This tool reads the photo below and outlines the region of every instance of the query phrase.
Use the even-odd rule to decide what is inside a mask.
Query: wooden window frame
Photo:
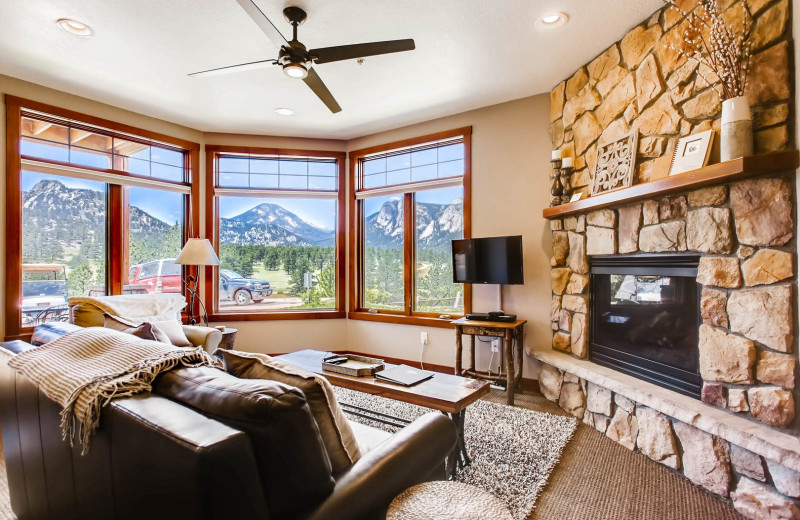
[[[6,94],[5,98],[6,116],[6,252],[5,339],[29,339],[33,327],[23,327],[21,322],[22,242],[22,195],[21,191],[22,161],[28,159],[55,166],[74,167],[118,176],[152,180],[166,184],[175,184],[189,187],[189,194],[185,197],[184,220],[184,240],[196,236],[200,226],[199,206],[200,194],[199,180],[200,144],[178,138],[51,105]],[[184,167],[187,177],[183,183],[152,178],[112,169],[105,169],[21,155],[21,141],[22,119],[29,111],[53,116],[64,122],[73,122],[77,126],[84,125],[97,133],[150,144],[166,145],[184,152]],[[121,294],[125,278],[128,273],[128,249],[127,216],[124,185],[108,184],[107,198],[106,253],[106,284],[109,295]],[[196,267],[187,267],[187,274],[195,274]]]
[[[410,304],[414,300],[415,284],[413,268],[416,254],[415,225],[413,194],[409,192],[403,194],[404,226],[404,311],[380,310],[373,312],[362,306],[363,269],[364,253],[363,204],[355,197],[362,179],[361,164],[365,157],[395,149],[412,147],[435,141],[458,137],[462,138],[464,146],[464,173],[462,177],[462,183],[464,191],[463,204],[463,238],[471,238],[471,139],[472,127],[468,126],[348,152],[349,166],[350,190],[348,195],[350,203],[350,237],[349,246],[350,254],[349,277],[349,311],[347,315],[349,319],[444,328],[453,328],[451,321],[463,315],[454,313],[450,319],[438,318],[443,313],[431,313],[415,311]],[[471,312],[472,289],[470,284],[464,284],[464,314]],[[402,184],[387,188],[402,188]],[[410,186],[418,183],[409,183]]]
[[[218,184],[217,159],[220,154],[280,155],[306,157],[322,157],[336,159],[338,183],[336,194],[337,206],[335,242],[336,274],[335,309],[312,309],[290,310],[285,309],[255,313],[239,312],[221,312],[218,307],[219,275],[219,267],[206,268],[205,279],[205,298],[208,305],[208,318],[210,322],[321,319],[339,319],[346,318],[345,306],[346,272],[345,261],[346,235],[346,201],[345,194],[346,182],[345,169],[346,153],[333,151],[253,147],[206,144],[205,232],[215,250],[219,254],[219,207],[216,192],[217,188],[230,190],[234,189],[246,192],[249,188],[221,188]],[[295,193],[303,190],[286,190]]]

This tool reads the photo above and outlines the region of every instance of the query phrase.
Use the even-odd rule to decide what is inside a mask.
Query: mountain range
[[[449,204],[421,203],[416,203],[416,227],[418,243],[431,248],[450,247],[450,241],[462,237],[463,229],[463,201],[459,199]],[[368,244],[373,247],[387,248],[392,247],[402,247],[404,229],[402,199],[386,201],[377,212],[367,217],[365,230]]]
[[[47,237],[57,237],[64,242],[84,241],[103,242],[105,238],[106,197],[104,193],[89,189],[69,188],[59,181],[49,180],[38,181],[29,191],[23,193],[23,230],[28,233],[45,232]],[[140,236],[159,236],[167,232],[171,225],[132,205],[129,212],[131,234],[134,239]]]
[[[28,191],[23,193],[23,229],[29,233],[46,232],[49,237],[58,236],[67,248],[74,241],[102,241],[105,235],[105,220],[106,202],[104,193],[87,189],[69,188],[59,181],[41,180]],[[310,224],[294,213],[277,204],[263,203],[233,217],[220,219],[220,239],[222,243],[242,245],[294,246],[334,246],[335,233]],[[460,237],[463,228],[461,199],[448,204],[417,203],[417,231],[420,243],[433,247],[448,246],[451,239]],[[398,247],[402,245],[403,225],[402,204],[400,199],[386,201],[377,212],[366,218],[366,232],[370,245],[376,247]],[[152,238],[165,235],[171,225],[132,205],[129,212],[132,240],[142,237]]]

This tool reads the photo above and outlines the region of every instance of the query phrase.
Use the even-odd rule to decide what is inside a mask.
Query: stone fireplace
[[[709,167],[703,181],[677,190],[666,176],[677,139],[712,128],[719,134],[720,102],[704,71],[671,50],[682,39],[685,21],[670,9],[659,10],[551,91],[550,133],[554,147],[574,160],[573,187],[587,195],[599,145],[637,130],[640,135],[632,196],[615,195],[598,205],[596,196],[548,213],[552,239],[552,344],[530,350],[540,362],[539,384],[543,395],[611,439],[666,466],[728,501],[749,518],[800,518],[800,446],[795,409],[797,373],[796,295],[797,229],[794,219],[797,154],[773,154],[793,148],[794,132],[790,119],[794,94],[789,0],[750,2],[754,19],[753,58],[747,95],[753,110],[756,154],[769,154],[743,161],[739,171],[723,165]],[[635,264],[648,255],[659,256],[663,268],[686,268],[686,258],[693,257],[690,273],[648,271],[640,265],[628,272],[606,273],[619,261]],[[723,9],[741,9],[735,0],[720,3]],[[681,6],[690,11],[699,1],[687,0]],[[683,305],[689,308],[685,314],[670,312]],[[719,162],[716,144],[710,163]],[[615,327],[627,319],[631,327]]]
[[[550,348],[531,352],[541,363],[539,382],[542,394],[615,441],[669,467],[721,497],[732,500],[738,511],[756,519],[766,503],[800,517],[800,442],[796,430],[795,409],[797,366],[794,326],[795,243],[796,225],[793,218],[794,171],[698,189],[550,220],[553,238],[552,309],[553,342]]]
[[[698,330],[700,323],[700,290],[696,280],[699,255],[622,255],[591,258],[589,357],[591,361],[686,395],[700,399],[702,382],[699,371]]]

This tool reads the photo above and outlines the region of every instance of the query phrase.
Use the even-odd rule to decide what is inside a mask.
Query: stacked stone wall
[[[552,220],[552,348],[583,359],[589,357],[590,293],[589,259],[593,255],[696,252],[701,254],[697,280],[701,285],[700,370],[703,381],[703,402],[761,424],[797,434],[795,415],[797,360],[795,332],[796,228],[793,218],[794,171],[746,180]],[[710,129],[717,130],[711,162],[717,162],[721,104],[710,82],[714,75],[677,54],[669,46],[681,44],[686,22],[673,10],[664,8],[653,15],[551,91],[550,132],[554,147],[576,160],[572,186],[589,193],[598,145],[638,130],[640,136],[634,183],[646,182],[666,174],[679,137]],[[544,363],[539,380],[543,395],[620,444],[665,465],[713,493],[730,500],[741,513],[750,518],[800,518],[800,474],[727,441]],[[792,102],[794,94],[789,0],[749,0],[754,19],[752,72],[747,94],[753,110],[756,154],[793,149]],[[717,1],[729,22],[739,23],[742,8],[736,0]],[[692,10],[699,0],[678,0],[683,9]]]
[[[657,12],[551,91],[550,133],[554,148],[561,149],[564,156],[576,158],[573,185],[579,191],[588,192],[595,164],[598,145],[615,140],[634,130],[640,133],[635,182],[646,182],[656,175],[664,175],[668,172],[674,147],[680,137],[709,129],[720,130],[721,101],[712,86],[717,80],[709,70],[680,56],[671,46],[681,47],[687,22],[673,9],[666,9]],[[767,153],[793,147],[790,119],[793,90],[790,62],[790,0],[749,0],[754,22],[750,42],[754,45],[749,86],[747,93],[754,113],[755,153]],[[735,26],[741,22],[742,10],[739,1],[718,0],[726,18]],[[684,10],[694,9],[699,0],[678,0]],[[717,148],[712,155],[712,160],[719,157]]]

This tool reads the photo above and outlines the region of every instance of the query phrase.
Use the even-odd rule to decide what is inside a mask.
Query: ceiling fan
[[[292,41],[287,41],[278,29],[252,0],[236,0],[252,19],[280,50],[278,59],[252,62],[206,70],[189,74],[189,76],[210,75],[245,70],[269,64],[280,65],[287,76],[298,79],[302,79],[305,83],[334,114],[343,110],[311,65],[320,64],[377,55],[414,50],[415,46],[413,39],[407,39],[347,45],[322,48],[308,50],[297,38],[298,27],[308,18],[306,12],[299,7],[294,6],[286,7],[283,11],[284,18],[293,26]]]

